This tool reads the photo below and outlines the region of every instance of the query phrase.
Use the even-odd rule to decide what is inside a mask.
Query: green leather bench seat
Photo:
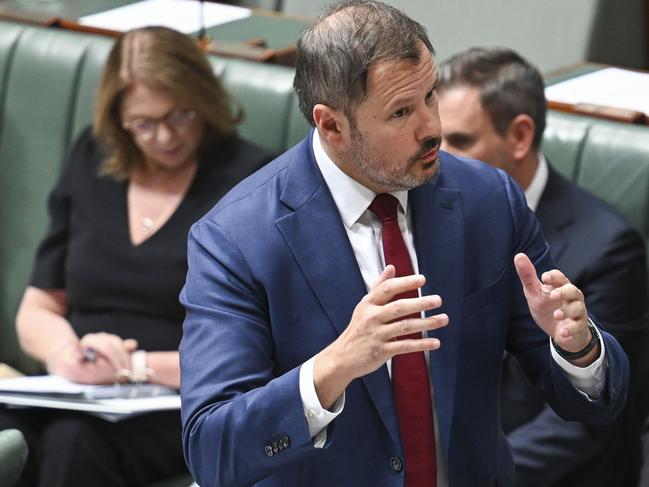
[[[543,142],[543,151],[557,168],[570,179],[598,196],[618,211],[640,232],[644,239],[649,253],[649,127],[601,120],[582,116],[551,111],[548,116],[548,125]]]

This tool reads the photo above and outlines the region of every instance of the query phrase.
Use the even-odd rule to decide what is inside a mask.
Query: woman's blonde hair
[[[107,150],[108,156],[101,171],[118,179],[127,179],[133,170],[143,164],[143,156],[129,132],[123,128],[120,113],[121,102],[124,95],[136,82],[141,82],[151,88],[164,90],[185,103],[206,123],[206,129],[202,144],[230,135],[242,118],[241,108],[234,108],[233,99],[228,95],[215,75],[209,62],[194,40],[180,32],[164,27],[146,27],[129,31],[117,40],[110,52],[105,66],[97,96],[94,124],[94,134]]]

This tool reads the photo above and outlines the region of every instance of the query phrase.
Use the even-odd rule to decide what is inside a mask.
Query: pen
[[[85,362],[94,363],[96,360],[96,353],[95,349],[91,347],[87,347],[84,352],[84,355],[83,359]]]

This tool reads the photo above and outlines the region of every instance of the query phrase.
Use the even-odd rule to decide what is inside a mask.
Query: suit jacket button
[[[264,449],[265,452],[267,456],[272,457],[274,454],[273,449],[271,445],[266,445]]]
[[[390,458],[390,467],[394,470],[392,471],[398,472],[402,471],[403,467],[403,465],[402,461],[398,456],[394,456]]]
[[[288,448],[290,445],[290,438],[287,436],[283,436],[280,441],[280,446],[281,444],[282,448]]]

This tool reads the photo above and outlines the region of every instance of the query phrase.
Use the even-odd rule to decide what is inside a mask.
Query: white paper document
[[[0,380],[0,393],[37,395],[73,399],[125,399],[139,397],[149,397],[163,395],[176,394],[176,390],[159,385],[146,383],[137,384],[93,385],[77,384],[57,375],[44,375],[40,376],[25,376]]]
[[[139,2],[98,13],[82,17],[77,21],[82,25],[122,32],[136,28],[153,25],[169,27],[187,34],[199,32],[202,26],[206,28],[245,18],[251,15],[250,9],[235,6],[206,2],[201,7],[201,2],[194,0],[144,0]]]
[[[4,404],[10,407],[36,407],[78,411],[92,414],[113,422],[128,418],[136,415],[165,410],[179,410],[181,404],[179,395],[166,395],[147,398],[88,400],[53,398],[44,396],[35,396],[0,393],[0,404]]]
[[[176,410],[180,408],[180,397],[176,390],[152,384],[98,385],[86,385],[73,383],[59,376],[48,375],[46,376],[29,376],[0,380],[0,403],[12,407],[39,407],[81,411],[96,415],[111,421],[117,421],[134,415],[163,410]]]
[[[618,108],[640,112],[649,115],[649,73],[644,73],[618,68],[606,68],[548,86],[545,90],[547,100],[575,105],[584,104]]]

